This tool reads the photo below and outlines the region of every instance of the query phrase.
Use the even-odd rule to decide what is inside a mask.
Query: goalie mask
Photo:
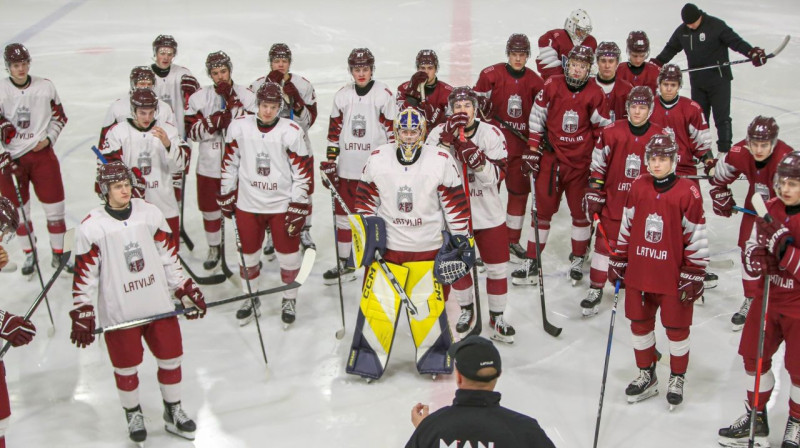
[[[592,22],[587,12],[582,9],[576,9],[570,13],[565,22],[564,28],[571,39],[574,45],[580,45],[584,40],[592,31]]]
[[[17,209],[9,199],[5,197],[0,197],[0,238],[4,239],[6,243],[14,236],[16,231],[19,226],[19,217]]]
[[[399,112],[394,122],[394,126],[395,138],[398,149],[398,157],[401,163],[411,163],[416,160],[418,152],[423,144],[426,132],[426,121],[420,112],[413,108],[407,108]]]
[[[780,199],[782,195],[781,188],[782,184],[788,180],[792,180],[796,182],[800,183],[800,153],[794,151],[785,155],[778,164],[773,183],[774,191]]]
[[[444,285],[451,285],[469,273],[475,262],[475,251],[473,239],[463,235],[451,235],[448,231],[443,231],[444,242],[434,260],[434,275],[439,282]]]

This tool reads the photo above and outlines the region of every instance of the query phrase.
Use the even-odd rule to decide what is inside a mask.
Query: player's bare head
[[[652,113],[654,105],[654,95],[651,89],[646,86],[635,86],[630,92],[626,101],[626,110],[628,114],[628,121],[635,126],[640,126],[647,122]]]
[[[288,73],[292,60],[292,52],[288,45],[284,43],[275,43],[270,48],[268,54],[270,65],[270,70],[277,70],[284,73]]]
[[[157,36],[152,43],[153,54],[156,64],[159,68],[165,69],[170,67],[173,59],[177,55],[178,47],[177,41],[170,35],[166,35],[162,34]]]
[[[662,179],[675,172],[677,164],[677,153],[678,149],[677,145],[673,139],[669,134],[657,134],[652,136],[645,147],[645,156],[648,172],[657,179]]]
[[[147,66],[137,66],[132,69],[130,73],[130,84],[131,90],[138,88],[153,88],[155,84],[155,74],[151,68]]]
[[[228,55],[222,51],[216,51],[208,55],[205,62],[208,76],[211,78],[215,85],[221,83],[230,83],[232,70],[232,62]]]
[[[30,53],[26,47],[20,43],[11,43],[6,46],[4,50],[4,60],[6,68],[12,78],[19,79],[28,77],[27,76],[31,60]]]
[[[588,80],[594,58],[594,54],[591,47],[579,45],[574,47],[569,53],[565,63],[564,72],[567,84],[576,88],[582,87]]]
[[[398,148],[398,157],[401,163],[411,163],[416,160],[418,152],[422,146],[425,137],[426,129],[426,121],[420,112],[413,108],[407,108],[399,112],[394,122],[394,128],[395,136]]]
[[[506,45],[506,54],[508,58],[508,64],[515,70],[522,70],[525,66],[530,56],[531,50],[531,45],[529,39],[525,34],[515,33],[508,38]]]
[[[759,115],[748,125],[747,132],[747,140],[748,148],[756,161],[762,161],[766,159],[771,155],[778,138],[779,127],[776,121],[773,117],[767,117]]]
[[[682,86],[682,73],[679,66],[672,64],[665,64],[661,69],[657,79],[660,95],[665,101],[670,101],[678,95],[678,92]]]
[[[650,51],[650,43],[647,35],[644,31],[638,30],[636,31],[631,31],[626,40],[626,47],[629,59],[633,66],[637,67],[641,66],[649,55]]]
[[[603,41],[598,46],[595,55],[598,67],[598,74],[602,80],[610,80],[615,77],[620,58],[620,49],[615,42]]]
[[[258,103],[258,117],[263,123],[271,124],[278,116],[282,108],[283,102],[281,87],[276,83],[268,81],[260,86],[256,94],[256,98]]]
[[[142,128],[147,128],[154,120],[157,112],[158,102],[157,96],[152,89],[146,88],[136,88],[131,92],[130,97],[131,113],[136,124]]]
[[[779,163],[774,178],[774,187],[776,194],[785,205],[792,206],[800,204],[800,153],[794,151],[785,155]]]
[[[5,197],[0,197],[0,238],[6,242],[8,242],[14,235],[19,225],[19,217],[17,209],[11,201]]]
[[[476,111],[478,107],[478,101],[477,96],[473,89],[467,86],[461,86],[453,89],[448,98],[448,103],[451,113],[466,113],[469,117],[469,121],[468,126],[472,124],[474,120]]]
[[[353,77],[356,84],[360,87],[365,86],[373,78],[375,59],[371,51],[367,48],[354,48],[348,57],[348,65],[350,72]]]
[[[574,45],[580,45],[584,40],[592,31],[592,22],[587,12],[582,9],[576,9],[571,12],[570,15],[566,18],[564,28],[572,41]]]
[[[131,172],[123,162],[119,160],[115,160],[98,166],[96,180],[101,193],[108,204],[115,208],[124,207],[130,201],[131,195]]]

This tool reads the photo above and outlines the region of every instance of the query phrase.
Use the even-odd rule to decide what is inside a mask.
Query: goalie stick
[[[316,251],[310,247],[304,253],[302,263],[297,276],[293,282],[272,288],[228,298],[212,302],[206,304],[207,308],[215,307],[239,301],[251,299],[265,295],[269,295],[291,289],[298,288],[304,284],[310,273],[316,258]],[[144,325],[154,321],[175,316],[179,316],[190,312],[197,311],[193,306],[189,308],[184,308],[143,318],[133,320],[94,329],[94,334],[100,334],[106,332],[134,327]]]
[[[693,68],[682,69],[681,72],[687,73],[691,72],[717,68],[744,63],[751,62],[753,61],[749,58],[739,60],[726,62],[719,64],[710,65],[701,67]],[[790,35],[786,35],[780,45],[765,57],[768,59],[773,58],[780,54],[787,45],[790,39]]]
[[[539,229],[537,213],[535,186],[535,182],[532,174],[528,174],[531,186],[532,206],[532,217],[534,226],[535,250],[537,258],[537,264],[540,301],[542,313],[542,318],[544,330],[553,337],[557,337],[562,333],[562,328],[557,327],[549,322],[547,318],[545,299],[545,293],[543,283],[543,278],[541,254],[539,235]]]

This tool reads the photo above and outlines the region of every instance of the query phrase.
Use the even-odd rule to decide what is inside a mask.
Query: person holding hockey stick
[[[773,184],[776,196],[765,203],[770,219],[756,218],[744,251],[745,266],[750,276],[759,279],[753,304],[753,308],[762,312],[748,312],[742,332],[738,352],[743,358],[745,371],[749,378],[757,377],[756,383],[751,379],[747,390],[746,413],[728,427],[719,429],[719,442],[722,446],[733,447],[747,446],[748,438],[753,438],[757,447],[768,446],[769,427],[766,407],[776,383],[776,375],[772,370],[772,358],[781,344],[785,341],[785,366],[791,381],[789,393],[789,415],[781,448],[795,448],[800,446],[800,350],[800,301],[798,297],[800,274],[800,176],[800,154],[791,152],[784,155],[777,166]],[[751,420],[752,407],[756,408],[755,422]],[[754,423],[754,434],[749,433]],[[735,155],[732,148],[728,155]],[[767,297],[763,291],[768,288]]]
[[[362,265],[366,267],[361,301],[346,369],[347,373],[370,379],[380,379],[387,365],[401,308],[401,297],[406,294],[412,302],[406,306],[416,353],[416,367],[420,374],[452,373],[452,363],[447,351],[453,341],[445,310],[442,283],[451,284],[471,269],[475,254],[472,238],[468,233],[470,214],[458,167],[454,159],[446,150],[424,144],[426,119],[417,109],[407,108],[399,113],[393,124],[397,142],[378,146],[368,158],[358,185],[355,212],[360,214],[351,217],[355,242],[367,241],[366,247],[353,244],[356,266]],[[387,265],[394,277],[388,277],[380,265]],[[398,291],[390,279],[395,278],[404,292]],[[377,248],[383,254],[380,259],[374,256]],[[445,242],[440,236],[446,225]]]
[[[258,289],[261,264],[259,260],[266,231],[269,227],[273,236],[283,284],[291,283],[297,275],[302,262],[300,247],[300,234],[310,214],[310,192],[313,181],[313,155],[307,146],[302,127],[293,121],[279,116],[283,103],[280,84],[269,81],[261,85],[256,95],[259,113],[234,120],[228,129],[222,167],[222,181],[218,201],[224,217],[236,219],[245,265],[239,267],[244,293],[252,285],[254,291]],[[297,288],[283,292],[281,320],[287,325],[294,322]],[[245,301],[235,315],[242,326],[259,316],[260,301],[257,297],[254,301]]]
[[[469,177],[465,182],[470,191],[470,210],[473,221],[472,229],[487,272],[486,287],[490,311],[490,324],[494,330],[491,338],[513,344],[515,329],[503,318],[507,300],[508,277],[506,272],[509,256],[508,246],[503,243],[508,239],[499,190],[499,185],[505,177],[506,165],[506,141],[500,130],[491,124],[477,119],[478,97],[470,87],[455,87],[449,97],[449,107],[452,113],[444,123],[431,130],[427,140],[427,145],[438,145],[449,150],[458,161],[467,167],[461,172]],[[479,281],[468,274],[452,284],[451,293],[457,300],[461,308],[461,314],[456,325],[456,331],[462,335],[469,332],[475,318],[473,283]]]
[[[439,66],[439,60],[435,51],[431,49],[422,49],[417,53],[415,61],[417,72],[413,74],[409,80],[398,86],[396,96],[398,110],[412,107],[422,112],[426,119],[426,128],[431,130],[436,126],[445,122],[449,96],[453,90],[452,86],[438,79],[437,74]]]
[[[617,253],[609,258],[608,279],[612,284],[619,280],[626,287],[625,314],[630,319],[635,359],[640,371],[638,377],[629,384],[625,391],[629,404],[641,401],[657,394],[655,335],[655,317],[658,309],[669,340],[671,374],[669,380],[667,399],[671,408],[682,403],[685,377],[689,359],[689,336],[693,312],[693,303],[703,295],[703,280],[708,259],[706,227],[700,190],[691,180],[677,177],[675,171],[678,155],[678,147],[668,134],[651,136],[645,152],[648,174],[641,175],[633,181],[625,203],[617,244]]]
[[[177,257],[178,248],[164,216],[156,206],[131,196],[132,173],[122,161],[116,160],[98,167],[97,182],[105,199],[105,205],[94,209],[81,222],[76,233],[75,254],[76,267],[72,285],[73,307],[69,314],[72,321],[71,341],[81,349],[94,342],[95,310],[92,297],[97,296],[99,313],[97,317],[100,327],[174,310],[173,296],[182,306],[198,308],[186,316],[190,319],[203,318],[206,308],[203,294],[191,278],[186,279]],[[139,401],[137,370],[142,361],[144,339],[156,359],[159,384],[164,402],[164,419],[167,431],[190,440],[194,439],[195,425],[181,407],[181,358],[183,353],[180,327],[176,316],[137,327],[105,333],[105,340],[114,371],[118,393],[125,413],[131,441],[142,444],[147,434]]]
[[[774,118],[758,115],[748,126],[746,139],[735,144],[728,153],[721,153],[715,164],[714,176],[708,181],[713,187],[710,191],[714,214],[725,217],[731,217],[736,204],[729,186],[743,174],[747,179],[749,184],[744,203],[746,209],[752,210],[752,196],[757,193],[761,195],[765,202],[775,197],[775,191],[771,186],[778,164],[786,154],[794,149],[778,138],[779,127]],[[757,295],[757,285],[761,278],[749,276],[744,259],[747,240],[751,233],[755,217],[749,214],[743,214],[741,221],[738,242],[742,258],[742,282],[745,298],[740,308],[731,318],[733,331],[741,330],[744,324],[753,300]]]

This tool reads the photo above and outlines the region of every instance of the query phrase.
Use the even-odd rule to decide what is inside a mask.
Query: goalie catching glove
[[[472,268],[475,262],[475,254],[474,239],[470,236],[462,235],[458,234],[452,235],[447,231],[443,231],[444,242],[436,256],[434,262],[434,275],[439,282],[444,285],[450,285],[468,274]]]
[[[348,215],[352,234],[352,239],[355,268],[362,266],[369,267],[375,260],[375,255],[376,251],[382,256],[386,250],[386,234],[385,221],[381,218],[376,216]]]

